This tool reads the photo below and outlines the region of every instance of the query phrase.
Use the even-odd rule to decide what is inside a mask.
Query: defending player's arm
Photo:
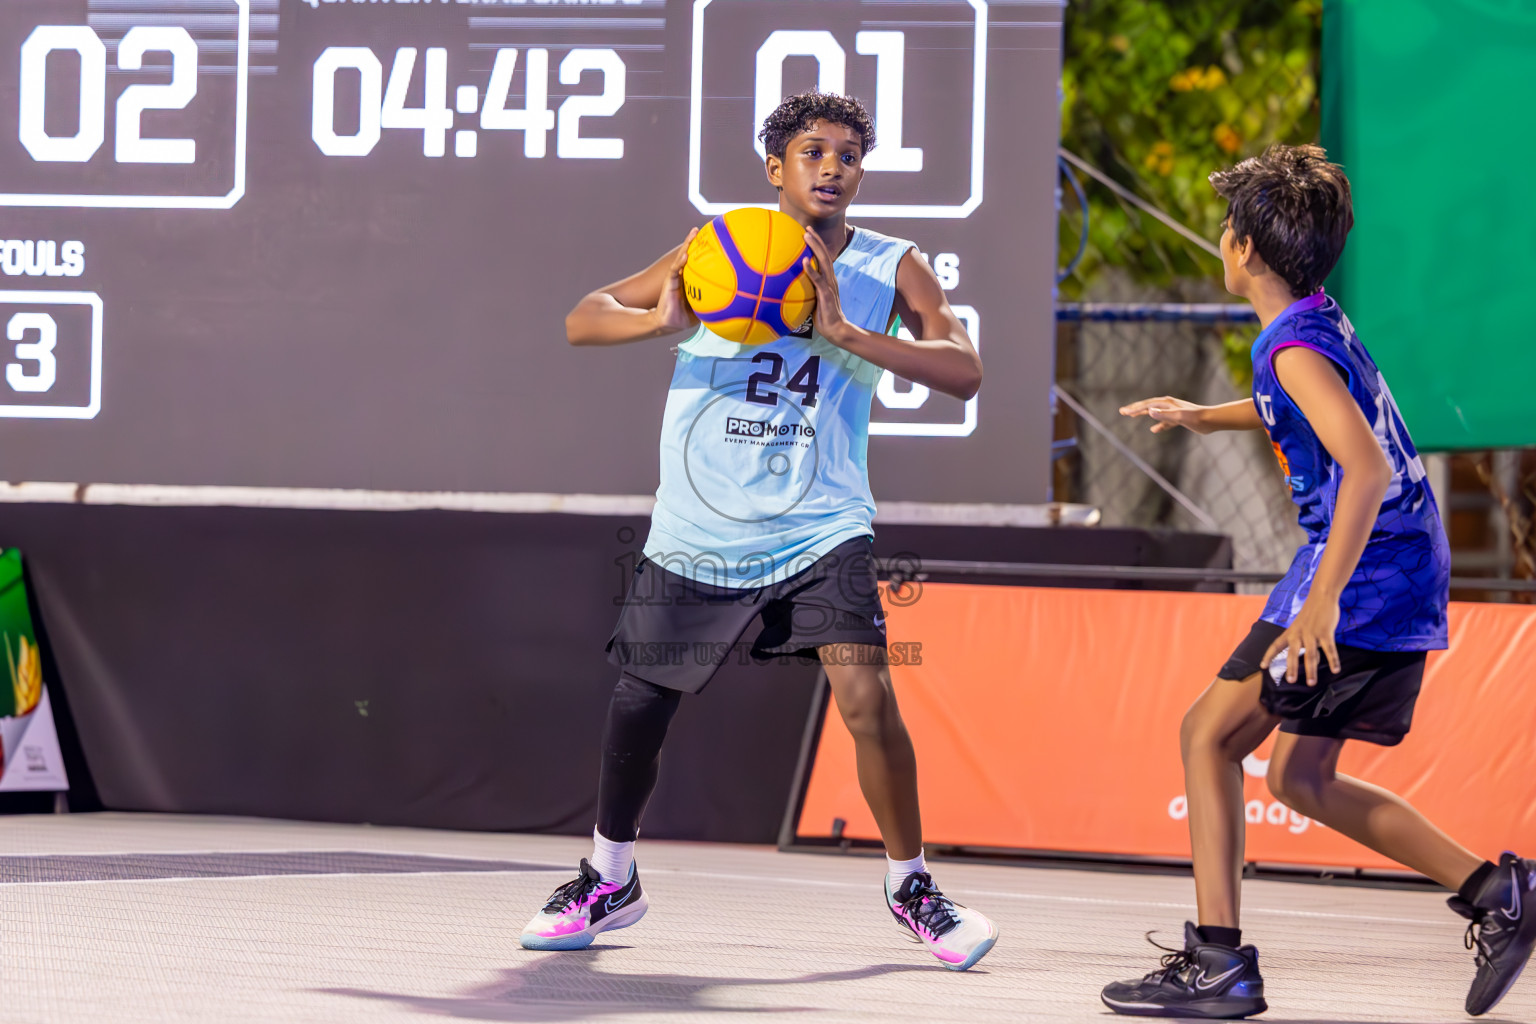
[[[806,268],[816,289],[815,329],[825,339],[896,375],[966,401],[978,392],[982,376],[982,363],[963,326],[950,307],[934,272],[914,251],[907,252],[898,266],[894,310],[916,340],[911,341],[859,328],[848,321],[843,314],[831,256],[819,235],[807,230],[806,237],[816,257]]]
[[[1287,649],[1286,676],[1291,683],[1297,679],[1300,650],[1306,650],[1306,683],[1317,685],[1318,651],[1324,652],[1333,671],[1341,669],[1333,634],[1340,618],[1339,599],[1366,546],[1392,478],[1392,469],[1369,423],[1338,374],[1335,364],[1323,355],[1301,346],[1280,349],[1273,361],[1279,381],[1341,471],[1328,538],[1306,600],[1289,628],[1273,642],[1261,663],[1265,669],[1281,649]]]
[[[680,245],[667,253],[643,271],[594,291],[583,297],[566,317],[567,338],[570,344],[578,346],[617,345],[664,336],[695,327],[698,322],[682,293],[682,270],[687,258],[687,247],[697,233],[695,228]]]
[[[1169,396],[1161,396],[1142,400],[1120,408],[1120,414],[1133,418],[1147,416],[1154,420],[1151,431],[1158,434],[1181,426],[1200,434],[1206,434],[1221,430],[1254,430],[1264,428],[1252,399],[1243,399],[1214,406],[1203,406]]]

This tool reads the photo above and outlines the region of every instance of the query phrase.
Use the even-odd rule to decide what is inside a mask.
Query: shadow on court
[[[850,970],[812,973],[788,978],[714,977],[674,974],[616,974],[596,969],[601,955],[619,946],[601,946],[543,957],[527,965],[501,970],[499,979],[458,996],[420,996],[352,988],[330,988],[317,991],[363,999],[386,1001],[430,1014],[464,1019],[513,1022],[564,1022],[641,1013],[767,1013],[825,1011],[825,1005],[786,1005],[758,1007],[728,1007],[704,1001],[709,994],[743,986],[798,986],[862,980],[900,973],[946,971],[936,964],[881,964]]]

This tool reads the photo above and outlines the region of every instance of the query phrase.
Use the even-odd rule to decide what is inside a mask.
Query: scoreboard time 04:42
[[[15,25],[16,9],[0,13],[5,52],[0,52],[0,94],[16,88],[14,131],[4,132],[5,109],[0,111],[0,206],[230,209],[244,196],[253,0],[207,0],[185,13],[92,13],[87,24]],[[488,73],[469,70],[468,55],[452,69],[447,46],[401,46],[382,51],[360,45],[332,45],[323,50],[310,68],[310,138],[326,156],[353,157],[370,154],[388,129],[420,132],[422,155],[436,158],[450,153],[459,159],[477,157],[489,133],[521,131],[524,158],[621,159],[625,142],[593,122],[616,115],[626,100],[626,63],[615,48],[498,47]],[[552,107],[549,87],[554,76],[561,86],[581,88]],[[38,12],[45,6],[17,0]]]

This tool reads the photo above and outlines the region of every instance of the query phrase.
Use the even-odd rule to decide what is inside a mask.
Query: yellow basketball
[[[802,265],[812,252],[804,240],[804,228],[782,212],[746,207],[718,216],[701,229],[690,245],[683,273],[685,296],[695,314],[713,333],[732,341],[753,346],[799,332],[810,322],[815,306],[815,290]]]

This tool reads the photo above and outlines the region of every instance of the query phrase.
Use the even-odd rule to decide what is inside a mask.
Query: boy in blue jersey
[[[642,814],[656,783],[662,742],[683,694],[700,692],[749,627],[758,624],[750,652],[760,658],[789,654],[821,660],[836,704],[855,742],[859,783],[887,846],[885,905],[902,931],[955,971],[969,968],[995,944],[998,930],[982,915],[950,900],[936,887],[924,863],[914,754],[890,685],[884,623],[871,550],[873,507],[865,460],[871,399],[883,369],[964,400],[977,393],[982,373],[978,355],[931,270],[909,242],[846,224],[845,214],[862,180],[864,157],[875,142],[872,120],[857,99],[811,92],[787,98],[765,122],[766,174],[779,195],[779,209],[803,226],[814,260],[806,265],[817,291],[814,324],[803,333],[748,348],[702,328],[683,297],[681,275],[692,234],[645,270],[585,296],[567,318],[568,340],[575,345],[619,345],[693,331],[679,346],[661,432],[661,479],[649,537],[608,649],[621,674],[610,704],[603,744],[593,855],[528,924],[520,943],[530,949],[584,949],[600,931],[633,925],[647,910],[632,856]],[[812,945],[837,932],[839,923],[808,915],[805,942]],[[898,316],[917,341],[888,334]]]
[[[1434,497],[1387,384],[1338,305],[1321,290],[1353,223],[1349,181],[1317,146],[1277,146],[1210,179],[1230,205],[1221,242],[1227,290],[1252,302],[1263,328],[1253,346],[1253,398],[1208,408],[1165,396],[1129,404],[1121,413],[1154,419],[1152,431],[1265,429],[1273,445],[1308,538],[1250,632],[1186,715],[1181,731],[1199,923],[1185,925],[1185,947],[1163,958],[1162,967],[1139,980],[1110,984],[1101,996],[1119,1014],[1236,1019],[1266,1010],[1255,947],[1242,945],[1238,911],[1244,846],[1243,761],[1278,726],[1281,730],[1267,769],[1270,789],[1284,804],[1453,889],[1450,908],[1469,920],[1468,945],[1476,949],[1476,976],[1465,1004],[1469,1014],[1484,1014],[1508,992],[1536,942],[1536,863],[1507,853],[1494,865],[1458,845],[1396,794],[1336,772],[1340,752],[1348,739],[1395,746],[1408,732],[1428,650],[1446,648],[1449,552]]]

